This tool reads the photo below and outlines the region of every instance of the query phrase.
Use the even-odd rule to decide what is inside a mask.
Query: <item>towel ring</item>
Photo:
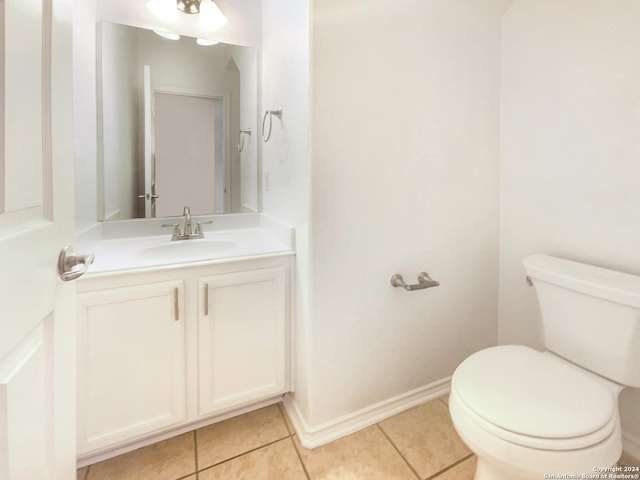
[[[272,128],[272,117],[275,116],[280,119],[282,118],[282,114],[283,112],[281,108],[276,110],[267,110],[264,115],[262,125],[262,136],[263,142],[268,142],[271,136]],[[268,116],[269,120],[268,132],[265,136],[265,123]]]
[[[240,130],[240,136],[238,146],[238,151],[241,153],[243,151],[245,144],[245,135],[251,136],[250,135],[252,134],[251,128],[247,128],[249,129]]]

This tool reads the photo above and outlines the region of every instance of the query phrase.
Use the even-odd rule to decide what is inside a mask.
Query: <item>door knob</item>
[[[66,281],[75,280],[86,272],[90,264],[94,262],[95,258],[94,254],[82,255],[76,255],[73,250],[73,246],[65,246],[60,253],[58,261],[58,270],[61,280]]]

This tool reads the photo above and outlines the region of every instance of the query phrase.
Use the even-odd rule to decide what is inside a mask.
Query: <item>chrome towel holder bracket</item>
[[[237,146],[239,152],[241,153],[244,149],[245,143],[245,136],[251,136],[252,132],[251,128],[246,128],[248,129],[244,129],[240,130],[240,135],[239,142]]]
[[[263,118],[262,125],[262,136],[263,142],[268,142],[271,136],[272,128],[272,117],[274,116],[280,119],[282,118],[283,110],[281,109],[277,109],[275,110],[266,110]],[[268,131],[265,135],[265,126],[267,118],[269,118]]]
[[[439,286],[441,284],[437,281],[432,280],[426,272],[421,272],[418,276],[418,284],[407,284],[403,278],[401,274],[396,274],[391,277],[391,285],[394,287],[401,287],[408,291],[412,291],[435,287]]]

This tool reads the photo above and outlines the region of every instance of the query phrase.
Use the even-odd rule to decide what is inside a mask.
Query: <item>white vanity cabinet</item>
[[[198,336],[199,366],[199,392],[198,415],[205,416],[236,405],[267,397],[285,391],[287,349],[284,340],[287,336],[286,311],[286,271],[283,266],[255,271],[242,271],[201,277],[199,283],[203,297]]]
[[[124,286],[80,293],[77,300],[79,325],[78,351],[79,395],[79,451],[83,452],[103,448],[166,427],[178,424],[186,419],[185,370],[185,323],[182,279],[162,282]]]
[[[174,434],[190,430],[277,399],[289,390],[290,334],[290,254],[265,258],[190,266],[179,266],[105,275],[88,275],[78,282],[79,359],[78,393],[79,429],[78,447],[80,464],[86,464]]]

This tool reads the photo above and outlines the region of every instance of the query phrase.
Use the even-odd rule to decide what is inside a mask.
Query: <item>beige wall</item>
[[[102,163],[104,200],[103,209],[105,220],[122,220],[137,217],[138,191],[136,170],[138,161],[138,153],[141,149],[138,143],[139,107],[139,98],[137,46],[137,35],[131,28],[104,22],[100,29],[100,38],[101,52],[98,69],[102,81],[98,83],[99,97],[111,99],[107,102],[101,102],[98,108],[98,142],[104,147],[98,150]]]
[[[298,406],[307,416],[312,394],[309,387],[311,367],[309,351],[313,343],[310,326],[312,319],[309,313],[309,292],[312,281],[309,269],[309,247],[310,145],[309,89],[310,81],[309,67],[310,63],[308,18],[309,12],[308,1],[292,0],[262,0],[262,95],[258,128],[254,139],[262,148],[261,186],[263,212],[288,223],[296,228],[295,323],[295,379],[296,387],[295,398]],[[265,144],[262,139],[261,126],[264,110],[283,109],[282,119],[273,118],[272,138]]]
[[[521,260],[530,253],[546,253],[640,275],[640,55],[640,3],[620,0],[518,0],[503,18],[503,60],[501,141],[500,294],[499,341],[503,343],[522,343],[540,347],[538,312],[533,290],[526,287]],[[622,395],[622,417],[626,449],[640,460],[640,390],[629,390]]]
[[[73,12],[73,86],[74,130],[74,162],[75,224],[76,232],[82,231],[94,224],[96,220],[98,211],[97,198],[97,123],[96,77],[96,0],[87,0],[82,2],[75,2]]]
[[[229,57],[226,62],[233,61],[238,68],[240,79],[240,100],[239,117],[237,121],[237,131],[232,131],[231,140],[232,178],[239,178],[240,192],[232,186],[232,194],[238,194],[241,212],[254,212],[259,210],[258,183],[258,152],[260,145],[260,138],[257,131],[259,111],[256,111],[258,104],[258,95],[259,69],[258,62],[259,54],[258,50],[242,48],[234,46],[229,46],[225,49]],[[243,150],[239,152],[237,146],[240,138],[238,133],[240,129],[251,129],[251,135],[245,138]]]
[[[311,203],[311,281],[312,317],[307,326],[312,343],[307,349],[309,402],[306,421],[314,427],[444,378],[471,352],[495,344],[497,332],[498,200],[498,127],[500,60],[499,10],[465,0],[349,0],[314,0],[311,9],[312,174]],[[397,272],[413,283],[422,269],[441,282],[441,287],[411,293],[390,287],[390,277]]]

